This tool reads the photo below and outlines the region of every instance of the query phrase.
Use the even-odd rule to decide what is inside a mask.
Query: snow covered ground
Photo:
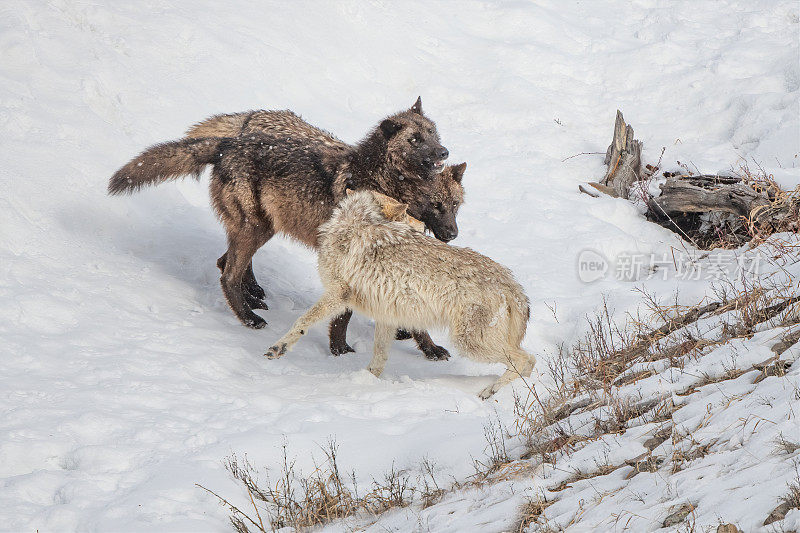
[[[424,360],[408,342],[397,343],[381,380],[363,370],[370,358],[372,326],[364,318],[353,320],[348,336],[358,353],[338,358],[328,356],[325,328],[319,327],[279,362],[260,355],[321,292],[311,251],[277,238],[257,253],[253,267],[267,292],[266,329],[254,332],[241,326],[222,299],[215,261],[224,249],[224,235],[207,204],[206,180],[165,185],[128,198],[108,198],[104,191],[110,174],[148,144],[180,137],[189,125],[211,114],[257,108],[289,108],[348,141],[356,141],[383,116],[409,106],[421,94],[426,113],[436,121],[453,162],[467,161],[467,203],[459,214],[459,245],[473,247],[511,268],[531,297],[533,316],[524,345],[545,363],[559,345],[579,339],[605,294],[619,317],[641,303],[636,287],[695,304],[709,292],[709,280],[652,279],[580,281],[576,265],[581,251],[592,250],[613,261],[622,254],[662,255],[686,248],[673,233],[647,222],[632,203],[577,194],[577,184],[603,175],[602,155],[568,156],[606,150],[617,107],[644,142],[644,160],[654,162],[665,146],[664,168],[677,168],[677,161],[706,172],[725,171],[745,160],[761,165],[789,188],[800,183],[800,76],[798,6],[795,1],[691,2],[636,1],[504,3],[252,2],[24,2],[9,0],[0,8],[0,530],[26,531],[228,531],[227,512],[195,482],[244,502],[220,461],[232,452],[247,453],[253,464],[276,464],[284,441],[306,471],[328,438],[336,437],[340,463],[367,482],[391,467],[410,468],[427,456],[445,478],[463,479],[486,448],[483,427],[493,419],[511,424],[514,386],[483,403],[475,395],[502,369],[459,359],[435,363]],[[501,531],[513,525],[526,488],[542,486],[547,472],[525,481],[454,495],[419,516],[413,509],[390,514],[373,527],[392,530]],[[753,452],[740,436],[739,453],[709,467],[707,485],[687,478],[694,503],[729,489],[728,508],[752,496],[767,508],[785,491],[785,473],[763,466],[744,484],[713,481]],[[634,530],[656,529],[663,518],[610,496],[576,530],[624,528],[628,515],[613,525],[603,513],[617,507],[645,517]],[[797,407],[765,380],[756,385],[777,418]],[[620,461],[642,453],[630,441],[606,443]],[[759,339],[741,345],[747,363],[759,362]],[[745,417],[767,407],[745,403],[725,416]],[[653,493],[663,490],[642,473],[631,479]],[[701,404],[681,413],[681,424],[701,415]],[[547,512],[555,521],[563,512],[555,503]],[[785,525],[800,528],[796,511]],[[797,429],[797,418],[788,418],[786,429]]]

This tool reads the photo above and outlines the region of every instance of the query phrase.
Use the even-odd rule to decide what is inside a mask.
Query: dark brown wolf
[[[317,247],[317,230],[330,216],[336,204],[344,197],[346,189],[368,189],[377,191],[409,204],[409,213],[423,221],[436,237],[447,242],[456,236],[455,215],[463,193],[460,184],[465,165],[450,167],[442,173],[448,152],[441,144],[434,123],[424,116],[419,98],[412,108],[386,118],[356,146],[350,146],[337,140],[331,135],[306,123],[290,112],[276,112],[282,113],[288,128],[305,127],[304,133],[288,135],[280,129],[267,133],[264,128],[247,131],[247,120],[242,121],[238,131],[208,131],[200,134],[222,133],[226,136],[190,138],[156,145],[146,150],[115,173],[109,184],[109,194],[133,192],[145,185],[155,184],[189,174],[198,175],[206,165],[213,165],[210,187],[213,206],[225,227],[228,239],[228,250],[217,263],[222,270],[221,285],[230,307],[245,326],[261,328],[267,323],[251,310],[264,309],[263,292],[252,275],[251,260],[253,254],[277,232],[282,232],[313,248]],[[446,358],[447,351],[435,345],[427,334],[419,333],[414,336],[429,358]],[[343,329],[339,345],[332,343],[332,351],[340,353],[351,350],[345,343]],[[449,204],[433,199],[452,190],[459,191]],[[196,135],[202,123],[192,130]],[[340,320],[332,328],[336,333]]]
[[[186,133],[186,138],[223,137],[233,137],[250,134],[262,134],[297,139],[335,151],[346,151],[354,148],[327,131],[312,125],[290,110],[254,110],[238,113],[214,115],[192,126]],[[422,207],[421,219],[437,239],[448,242],[457,236],[456,214],[464,199],[464,191],[461,183],[466,163],[445,168],[444,172],[434,175],[428,204]],[[332,320],[329,330],[331,352],[336,355],[354,351],[346,341],[346,331],[352,312],[348,311]],[[433,344],[428,334],[411,334],[400,330],[398,339],[414,338],[420,348],[429,358],[436,359],[448,358],[447,350]],[[251,293],[263,299],[264,293],[252,274],[252,267],[249,267],[246,275]],[[421,113],[421,98],[410,108]],[[225,260],[224,255],[218,262],[219,269],[223,269]]]

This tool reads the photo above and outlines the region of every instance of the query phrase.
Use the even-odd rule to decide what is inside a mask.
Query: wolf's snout
[[[449,152],[445,147],[441,147],[433,150],[430,157],[426,157],[424,160],[425,164],[436,172],[439,173],[444,169],[445,165],[445,161],[449,156]]]
[[[441,231],[441,240],[445,242],[449,242],[453,240],[457,237],[458,233],[458,229],[445,229]]]

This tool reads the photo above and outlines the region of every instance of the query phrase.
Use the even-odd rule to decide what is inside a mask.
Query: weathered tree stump
[[[614,196],[627,199],[630,188],[633,183],[640,179],[642,142],[635,139],[633,128],[625,123],[621,110],[617,110],[613,139],[607,150],[604,162],[608,168],[606,174],[600,183],[614,191]]]

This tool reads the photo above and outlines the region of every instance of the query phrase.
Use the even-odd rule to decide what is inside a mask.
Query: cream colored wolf
[[[529,301],[508,269],[470,249],[447,245],[421,233],[422,224],[406,214],[407,205],[371,191],[348,192],[348,195],[335,210],[333,216],[320,227],[318,267],[325,290],[323,295],[265,355],[270,358],[282,357],[314,323],[350,308],[375,320],[374,355],[367,369],[379,377],[388,359],[388,349],[398,328],[421,330],[437,327],[448,327],[453,343],[463,355],[477,361],[507,364],[508,370],[492,384],[479,393],[485,399],[519,376],[529,377],[536,358],[520,348],[529,316]]]

